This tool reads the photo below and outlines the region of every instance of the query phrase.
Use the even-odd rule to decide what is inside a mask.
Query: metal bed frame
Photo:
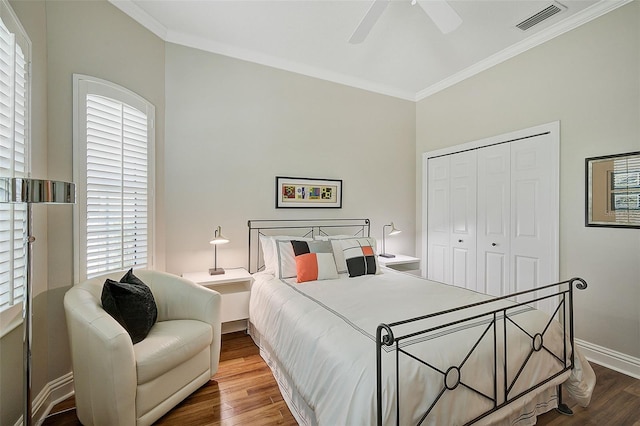
[[[288,220],[284,219],[272,220],[248,220],[248,226],[249,230],[248,271],[252,273],[258,272],[264,269],[261,248],[259,241],[259,236],[270,236],[277,235],[282,231],[286,231],[289,236],[307,237],[326,236],[341,234],[351,235],[355,238],[360,237],[370,237],[370,222],[368,218],[362,219],[294,219]],[[253,245],[252,241],[258,241],[258,244]]]
[[[385,346],[394,347],[396,356],[395,363],[396,386],[397,390],[395,403],[397,424],[400,424],[400,391],[399,374],[400,358],[405,356],[432,369],[442,375],[441,389],[417,424],[422,424],[434,407],[446,392],[452,392],[460,386],[474,392],[492,403],[492,407],[465,424],[472,424],[551,381],[574,367],[573,287],[582,290],[587,288],[587,283],[581,277],[572,279],[530,290],[515,293],[468,305],[463,306],[389,324],[380,324],[376,330],[377,410],[377,424],[382,426],[382,352]],[[411,339],[451,327],[484,319],[489,319],[485,329],[459,365],[452,365],[445,371],[412,354],[403,343]],[[493,357],[488,361],[487,367],[493,368],[493,395],[487,395],[464,382],[461,371],[465,363],[485,338],[493,340]],[[543,350],[550,354],[558,364],[559,370],[517,394],[511,395],[520,375],[534,354]],[[515,315],[522,307],[541,300],[556,297],[560,298],[558,304],[543,330],[533,334],[524,330],[518,323]],[[513,377],[508,378],[508,337],[507,324],[511,324],[531,339],[531,349]],[[407,324],[444,316],[453,312],[468,310],[480,306],[487,307],[485,312],[454,321],[445,323],[406,335],[394,336],[394,328]],[[556,354],[544,345],[544,337],[552,322],[557,319],[563,326],[563,354]],[[496,309],[491,306],[499,301],[510,300],[524,296],[530,299],[509,306]],[[558,385],[558,412],[571,416],[572,411],[562,400],[562,387]],[[504,364],[501,370],[498,361],[499,337],[503,337],[502,345],[504,349]],[[539,297],[535,294],[545,289],[553,289],[553,293]],[[502,371],[503,383],[498,383],[498,371]],[[504,334],[499,336],[498,328],[501,324]],[[500,385],[503,397],[499,400],[498,391]]]
[[[465,424],[473,424],[505,406],[548,383],[574,367],[574,353],[573,287],[582,290],[587,288],[587,282],[579,277],[568,280],[479,302],[392,323],[379,325],[376,330],[377,424],[381,426],[383,417],[382,352],[390,349],[395,352],[395,366],[396,392],[395,405],[397,425],[401,425],[400,412],[401,385],[399,370],[401,357],[406,357],[439,373],[442,377],[441,389],[417,424],[422,424],[444,394],[462,387],[477,394],[491,403],[491,407]],[[259,242],[255,248],[253,242],[260,236],[278,235],[286,230],[286,235],[304,237],[324,236],[344,234],[360,237],[370,237],[370,219],[294,219],[290,220],[249,220],[249,249],[248,270],[252,273],[264,270]],[[411,341],[460,325],[483,321],[484,330],[459,365],[452,365],[446,370],[438,368],[410,352]],[[465,382],[461,372],[464,365],[484,339],[492,339],[493,357],[487,361],[487,367],[493,369],[493,395],[487,395]],[[519,377],[534,354],[541,351],[549,353],[559,366],[557,371],[521,392],[511,395]],[[527,332],[518,323],[516,315],[524,306],[550,298],[556,298],[557,304],[544,329],[534,333]],[[509,323],[530,338],[531,346],[529,352],[513,377],[508,377],[507,351],[509,346],[507,328]],[[478,307],[487,308],[479,314],[475,313],[461,319],[447,322],[405,335],[395,336],[394,330],[403,325],[435,318],[445,318],[450,313],[469,311]],[[545,345],[544,338],[552,322],[556,320],[562,324],[563,334],[563,354],[556,354]],[[562,401],[562,387],[558,385],[558,412],[571,416],[572,410]],[[507,307],[496,308],[497,302],[506,300],[515,301]],[[498,365],[499,354],[504,356],[504,366]],[[499,342],[503,347],[504,354],[498,352]],[[501,384],[498,376],[498,370],[502,373]],[[498,332],[502,327],[503,335]]]

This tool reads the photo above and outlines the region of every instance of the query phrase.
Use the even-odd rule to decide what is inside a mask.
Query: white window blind
[[[0,24],[0,177],[19,177],[28,175],[28,95],[29,79],[27,71],[28,67],[29,43],[23,30],[11,11],[10,13],[1,15]],[[26,204],[0,204],[0,311],[4,311],[16,305],[22,304],[26,277]],[[8,8],[7,4],[1,3],[0,8]]]
[[[140,98],[117,86],[101,80],[97,84],[82,76],[76,76],[78,87],[76,112],[78,129],[76,155],[83,169],[77,171],[79,215],[76,229],[80,252],[77,256],[79,280],[89,278],[112,271],[130,268],[152,267],[152,241],[153,142],[152,122],[153,106],[144,101],[140,106]]]

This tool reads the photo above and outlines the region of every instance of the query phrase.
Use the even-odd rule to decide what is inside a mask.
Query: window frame
[[[86,248],[86,229],[87,215],[86,211],[87,195],[87,174],[86,170],[87,136],[86,128],[87,124],[87,94],[93,94],[107,97],[126,104],[147,114],[147,185],[148,189],[147,220],[147,269],[154,269],[156,256],[155,241],[155,117],[155,106],[137,94],[121,86],[106,80],[82,74],[73,74],[73,172],[76,185],[76,205],[74,209],[74,275],[76,283],[87,279]]]
[[[31,110],[32,74],[31,70],[32,56],[32,45],[27,33],[7,0],[0,0],[0,17],[3,23],[6,27],[15,37],[15,44],[20,46],[25,59],[25,117],[24,166],[24,172],[17,174],[12,170],[14,177],[21,176],[30,177],[31,169]],[[24,303],[20,302],[9,306],[0,311],[0,337],[4,336],[22,324],[23,320],[23,307]],[[26,239],[24,245],[24,253],[25,273],[26,275],[26,258],[27,254]],[[11,291],[15,291],[14,287]]]

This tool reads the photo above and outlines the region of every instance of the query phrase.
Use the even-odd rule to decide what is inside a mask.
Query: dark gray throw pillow
[[[133,273],[131,269],[122,278],[119,282],[109,279],[106,280],[103,286],[101,298],[103,309],[107,312],[123,326],[129,334],[134,344],[143,340],[148,334],[150,330],[157,320],[157,307],[152,293],[149,287],[137,277]]]

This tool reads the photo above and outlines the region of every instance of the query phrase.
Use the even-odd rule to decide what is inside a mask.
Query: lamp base
[[[226,273],[224,272],[226,271],[222,268],[210,268],[209,270],[209,274],[212,275],[218,275]]]
[[[388,258],[395,258],[396,256],[392,254],[383,253],[378,255],[381,257]]]

